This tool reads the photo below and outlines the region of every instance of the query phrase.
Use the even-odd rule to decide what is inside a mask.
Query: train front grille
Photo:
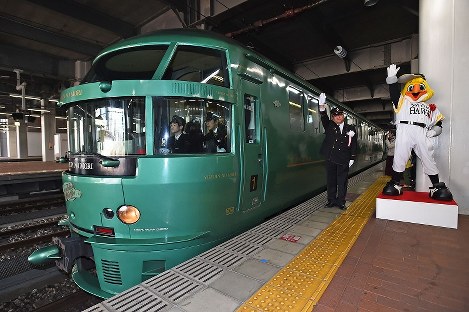
[[[122,285],[122,281],[119,263],[115,261],[111,261],[103,259],[101,261],[102,266],[103,278],[106,283],[118,285]]]

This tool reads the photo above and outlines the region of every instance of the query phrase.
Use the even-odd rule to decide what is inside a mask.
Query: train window
[[[120,156],[145,154],[145,102],[143,97],[126,97],[124,98],[116,98],[95,100],[83,102],[70,106],[68,123],[69,131],[70,152],[73,154],[86,154],[84,155],[99,154],[105,156]]]
[[[213,153],[226,153],[231,151],[231,104],[225,102],[206,99],[183,97],[153,97],[154,123],[154,140],[155,154],[190,154]],[[174,120],[178,120],[178,125],[183,128],[181,133],[174,130],[171,126]],[[173,143],[177,135],[179,148],[175,149]],[[180,137],[184,140],[179,141]]]
[[[319,124],[318,107],[318,103],[319,103],[318,99],[310,97],[308,97],[307,108],[307,123],[313,129],[313,133],[319,133]]]
[[[251,95],[245,94],[244,97],[244,111],[245,123],[246,143],[258,143],[257,117],[257,97]]]
[[[96,61],[83,80],[83,83],[88,83],[100,81],[127,80],[147,80],[152,79],[153,75],[161,61],[168,47],[165,45],[163,46],[151,46],[125,49],[116,51],[103,56]]]
[[[180,46],[177,49],[171,62],[163,76],[163,79],[168,80],[179,80],[197,82],[209,84],[226,87],[230,87],[230,84],[227,67],[226,54],[224,51],[210,48],[187,46]]]
[[[290,127],[293,130],[300,131],[304,131],[304,119],[302,101],[303,95],[304,94],[294,88],[288,87],[289,105]]]

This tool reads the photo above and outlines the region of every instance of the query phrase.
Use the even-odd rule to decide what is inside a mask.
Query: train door
[[[244,127],[244,136],[242,136],[242,151],[243,173],[243,187],[242,202],[241,206],[243,210],[248,210],[260,206],[263,200],[264,180],[264,168],[263,139],[261,123],[260,100],[260,88],[257,84],[243,80],[242,94],[243,108],[243,112],[242,127]]]

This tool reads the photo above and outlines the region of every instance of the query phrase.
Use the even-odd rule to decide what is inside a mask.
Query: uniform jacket
[[[355,159],[357,146],[357,132],[355,126],[344,124],[342,134],[340,131],[340,127],[336,123],[329,119],[326,111],[321,112],[321,119],[325,132],[325,138],[321,147],[320,152],[325,158],[327,160],[337,164],[348,165],[350,159]],[[352,130],[355,134],[351,139],[349,144],[349,136],[347,133]]]
[[[222,127],[218,127],[216,132],[212,131],[212,130],[207,133],[204,138],[204,140],[206,148],[206,152],[209,153],[215,153],[220,149],[224,149],[226,152],[227,148],[227,134],[224,128]]]
[[[171,136],[168,140],[168,148],[170,149],[171,153],[188,153],[189,151],[189,145],[188,138],[187,134],[183,133],[182,133],[178,139],[176,141],[175,136]]]

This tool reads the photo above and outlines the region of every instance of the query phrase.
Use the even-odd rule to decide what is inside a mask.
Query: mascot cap
[[[398,82],[404,84],[413,79],[418,78],[424,78],[422,79],[426,80],[424,75],[422,74],[403,74],[398,78]]]

